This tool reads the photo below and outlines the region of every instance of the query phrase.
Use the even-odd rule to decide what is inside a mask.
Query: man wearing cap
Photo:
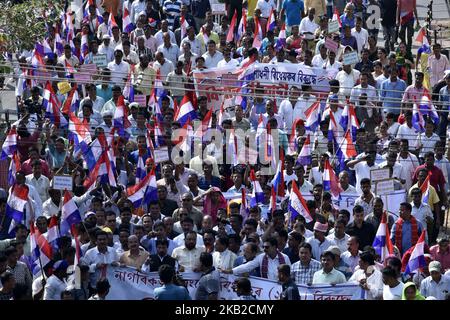
[[[137,20],[138,20],[140,15],[143,14],[145,15],[145,11],[147,7],[147,1],[145,0],[136,0],[138,1],[133,1],[131,5],[130,15],[131,21],[134,24],[136,24]]]
[[[325,236],[328,230],[328,224],[326,223],[321,223],[317,221],[316,221],[313,228],[314,232],[314,236],[307,239],[306,242],[310,244],[312,248],[312,254],[313,258],[318,259],[320,258],[322,253],[327,250],[330,246],[335,245],[332,241],[328,240]]]
[[[67,268],[69,267],[68,263],[64,260],[58,260],[53,266],[53,273],[47,280],[44,290],[43,300],[61,300],[61,293],[66,289],[67,285],[66,281],[67,275]]]
[[[442,269],[440,261],[433,261],[428,265],[428,269],[431,275],[421,281],[420,289],[420,293],[425,297],[433,297],[439,300],[448,300],[450,296],[450,277],[442,275]]]
[[[123,87],[128,76],[128,74],[130,70],[130,65],[126,62],[122,60],[123,54],[123,49],[121,48],[116,48],[114,51],[114,61],[109,62],[108,64],[108,68],[111,72],[111,82],[116,85],[117,85],[121,88]]]

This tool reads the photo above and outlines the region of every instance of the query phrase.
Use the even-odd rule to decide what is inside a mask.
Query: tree
[[[64,12],[64,1],[46,0],[25,0],[21,3],[10,1],[1,3],[0,10],[0,39],[2,40],[0,44],[0,53],[6,51],[11,53],[23,50],[29,50],[33,49],[35,42],[44,38],[47,31],[47,25],[51,25],[60,20],[61,13]]]

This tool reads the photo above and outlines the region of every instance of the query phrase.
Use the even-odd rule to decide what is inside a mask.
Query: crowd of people
[[[158,272],[162,286],[154,291],[155,300],[220,300],[220,273],[237,275],[234,289],[241,300],[255,300],[249,275],[277,281],[282,284],[281,300],[300,300],[298,285],[358,283],[366,300],[448,300],[450,296],[450,251],[447,227],[450,163],[447,158],[450,76],[448,59],[441,51],[441,45],[423,36],[419,48],[414,50],[413,34],[420,29],[415,0],[264,0],[226,0],[227,13],[215,22],[209,0],[151,0],[99,1],[83,1],[82,20],[67,10],[56,24],[49,26],[44,40],[31,51],[14,52],[9,55],[15,76],[18,120],[8,122],[2,137],[3,145],[0,167],[0,300],[104,300],[113,289],[104,274],[107,267],[133,267],[142,272]],[[290,86],[282,97],[265,94],[264,83],[256,83],[242,101],[232,103],[224,110],[212,110],[205,92],[195,90],[192,73],[217,68],[246,66],[250,63],[299,64],[310,70],[325,69],[329,77],[330,92],[317,94],[309,83]],[[260,129],[278,133],[280,145],[271,145],[280,153],[282,167],[269,175],[271,164],[225,161],[231,151],[229,140],[214,141],[208,130],[224,131],[238,129],[257,133]],[[180,109],[187,96],[193,108],[191,122],[207,126],[183,153],[190,153],[191,160],[183,164],[172,158],[157,160],[156,149],[170,154],[176,145],[185,143],[185,137],[172,137],[177,130],[186,128],[186,119],[180,120]],[[401,204],[388,204],[377,188],[370,171],[386,168],[394,190],[406,190]],[[347,139],[353,156],[341,158],[335,141],[353,131],[342,125],[346,110],[354,110],[354,137]],[[134,189],[152,175],[157,180],[150,201],[144,201],[150,186],[136,205]],[[182,272],[201,272],[195,297],[183,286]],[[308,110],[320,99],[322,103],[318,128],[311,129]],[[356,198],[352,210],[340,209],[335,201],[344,195]],[[377,238],[383,228],[385,242],[393,244],[387,255],[381,253]],[[57,187],[56,177],[72,177],[70,191]],[[344,54],[357,51],[359,63],[344,64]],[[77,210],[80,220],[71,220],[66,217],[68,203]],[[80,83],[75,73],[86,74],[93,69],[89,83]],[[381,23],[369,23],[371,14],[381,12]],[[329,34],[328,24],[338,20],[339,30]],[[17,219],[19,198],[26,189],[26,196]],[[335,176],[338,196],[330,185],[330,175]],[[385,39],[384,46],[377,46],[380,29]],[[146,98],[132,102],[133,92]],[[311,158],[307,165],[300,160],[304,156]],[[298,193],[304,210],[298,210]],[[338,46],[336,50],[329,46],[328,39]],[[387,210],[393,206],[399,208],[395,213]],[[164,92],[156,98],[155,90]]]

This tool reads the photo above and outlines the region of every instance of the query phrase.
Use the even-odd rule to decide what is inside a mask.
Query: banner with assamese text
[[[111,287],[106,300],[139,300],[154,299],[153,289],[161,286],[157,272],[146,273],[140,272],[133,268],[127,267],[108,267],[106,275]],[[356,300],[361,299],[361,289],[358,284],[349,283],[332,286],[330,285],[299,286],[299,292],[302,300]],[[251,282],[253,295],[259,300],[278,300],[282,291],[281,285],[274,281],[266,279],[254,277],[249,277]],[[221,274],[221,284],[220,299],[225,300],[232,300],[237,298],[237,294],[233,290],[232,286],[237,277],[232,275]],[[182,277],[185,282],[191,297],[194,299],[201,273],[182,273]]]

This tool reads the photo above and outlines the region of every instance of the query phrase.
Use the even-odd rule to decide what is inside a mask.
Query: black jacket
[[[150,272],[157,272],[160,266],[164,264],[167,264],[175,268],[175,264],[176,260],[170,256],[168,255],[167,255],[161,260],[159,256],[157,254],[153,254],[149,256],[150,262]]]

